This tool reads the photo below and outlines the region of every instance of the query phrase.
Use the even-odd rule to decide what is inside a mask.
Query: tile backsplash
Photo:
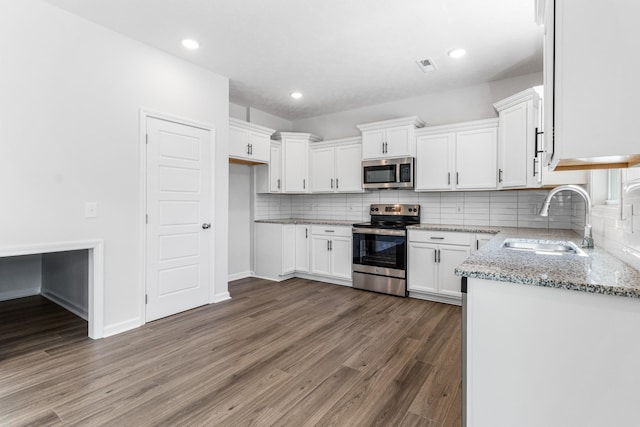
[[[369,205],[376,203],[420,204],[421,208],[421,223],[436,224],[476,225],[568,229],[575,228],[575,209],[571,193],[562,193],[553,198],[549,217],[540,217],[538,212],[548,191],[544,190],[495,191],[479,192],[417,192],[405,190],[385,190],[354,194],[314,194],[304,195],[256,194],[254,219],[308,218],[313,219],[344,219],[359,222],[369,221]]]

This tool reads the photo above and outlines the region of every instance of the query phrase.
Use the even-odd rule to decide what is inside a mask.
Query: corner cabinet
[[[549,150],[548,162],[554,170],[577,168],[613,168],[626,167],[640,163],[640,146],[637,135],[636,122],[640,105],[640,87],[637,83],[637,71],[639,63],[636,53],[640,34],[637,18],[640,13],[640,2],[628,0],[592,1],[570,0],[537,0],[537,15],[539,24],[544,24],[544,78],[545,137]]]
[[[275,131],[272,129],[257,125],[233,118],[229,118],[229,159],[249,164],[262,163],[268,163],[270,160],[270,137]]]
[[[359,125],[357,127],[362,133],[362,160],[401,157],[415,157],[415,137],[414,133],[415,129],[425,126],[425,122],[414,116],[404,118],[377,122]]]
[[[283,132],[279,132],[274,135],[274,139],[281,141],[282,147],[282,192],[287,193],[306,193],[310,192],[309,171],[309,143],[321,141],[320,137],[307,133]]]
[[[360,137],[320,142],[312,144],[310,150],[310,188],[312,193],[324,192],[329,193],[353,193],[362,192],[361,176],[362,160],[362,141]]]
[[[497,159],[497,141],[498,119],[489,119],[470,122],[424,128],[416,131],[416,191],[488,190],[496,189],[498,176]]]

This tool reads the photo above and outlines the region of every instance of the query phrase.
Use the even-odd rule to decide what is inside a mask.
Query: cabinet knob
[[[202,225],[202,229],[209,229],[211,226],[211,224],[209,223],[203,223]]]

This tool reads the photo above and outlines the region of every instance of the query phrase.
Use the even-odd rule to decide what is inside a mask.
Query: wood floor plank
[[[278,283],[250,278],[230,283],[231,300],[168,317],[116,336],[96,341],[87,338],[87,323],[40,296],[0,302],[0,425],[331,425],[340,426],[363,425],[460,425],[460,307],[366,292],[309,280],[293,279]]]

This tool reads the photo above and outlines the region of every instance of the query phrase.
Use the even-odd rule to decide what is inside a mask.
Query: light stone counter
[[[587,256],[582,256],[575,254],[538,254],[527,251],[510,250],[501,247],[505,239],[511,238],[555,240],[568,240],[580,245],[582,236],[570,230],[554,230],[501,228],[499,233],[477,252],[456,268],[455,272],[459,276],[546,287],[558,288],[593,293],[640,298],[640,272],[598,247],[597,241],[594,249],[583,249]]]

